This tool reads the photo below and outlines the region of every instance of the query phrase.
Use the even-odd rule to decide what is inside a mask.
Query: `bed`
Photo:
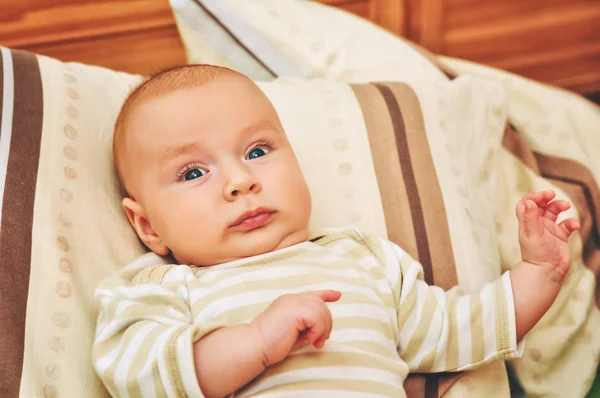
[[[592,148],[600,148],[596,131],[600,121],[598,108],[573,94],[485,66],[450,57],[438,57],[413,42],[405,41],[345,13],[314,3],[296,2],[232,1],[224,8],[213,1],[172,1],[138,0],[129,2],[107,1],[92,5],[86,1],[43,3],[27,10],[21,2],[7,3],[0,35],[0,45],[29,51],[2,50],[3,96],[1,115],[11,114],[13,138],[4,171],[4,197],[0,235],[1,266],[16,270],[0,283],[0,291],[11,303],[0,312],[3,340],[0,369],[9,376],[0,381],[0,391],[10,396],[35,394],[47,396],[86,396],[106,394],[86,369],[77,374],[87,354],[73,352],[74,348],[85,349],[85,341],[72,345],[79,335],[89,335],[93,316],[80,317],[93,305],[93,283],[111,268],[84,258],[95,255],[118,263],[141,252],[114,201],[115,182],[110,163],[110,130],[119,102],[139,77],[31,55],[31,51],[67,61],[84,62],[142,75],[183,62],[211,62],[233,67],[259,80],[277,80],[270,90],[311,103],[298,93],[307,90],[304,82],[280,76],[314,78],[312,103],[322,97],[326,117],[319,129],[335,131],[340,126],[365,125],[365,132],[341,129],[363,140],[377,130],[366,112],[369,89],[358,88],[377,80],[404,81],[417,96],[398,95],[408,113],[415,113],[415,100],[422,106],[423,120],[421,128],[432,155],[431,164],[422,170],[434,170],[440,189],[438,202],[424,203],[424,209],[445,207],[447,236],[437,238],[454,258],[454,267],[432,261],[429,281],[448,288],[457,283],[471,291],[516,263],[518,256],[511,205],[526,191],[551,187],[577,205],[571,214],[580,218],[584,227],[573,243],[575,269],[553,309],[533,331],[524,357],[508,369],[521,380],[511,388],[542,396],[585,396],[593,381],[600,351],[597,277],[600,272],[597,254],[600,166]],[[318,211],[323,223],[353,222],[416,249],[414,231],[396,231],[391,220],[402,208],[391,197],[388,173],[396,168],[380,163],[381,156],[375,155],[362,163],[374,169],[362,178],[373,188],[358,197],[365,208],[379,209],[374,213]],[[502,365],[467,374],[415,377],[405,386],[411,396],[506,396],[510,393],[506,371]],[[330,4],[370,19],[391,31],[409,36],[419,31],[420,43],[433,39],[424,26],[416,29],[419,11],[397,0],[346,1],[326,0]],[[111,248],[107,239],[86,252],[76,215],[104,206],[97,219],[83,224],[103,237],[123,234],[123,241]],[[365,119],[338,119],[329,115],[342,103]],[[290,121],[288,130],[300,132],[298,116],[284,104],[281,109]],[[452,167],[450,153],[461,159],[464,145],[472,145],[471,155]],[[489,131],[485,138],[464,135],[476,125]],[[462,196],[487,206],[456,208]],[[572,87],[586,93],[596,87],[579,79]],[[329,192],[327,185],[315,178],[314,192]],[[86,261],[99,265],[96,272],[80,271]],[[102,98],[107,108],[94,110],[94,98]],[[32,263],[29,272],[17,272],[21,263]],[[470,254],[458,248],[471,245],[479,249]],[[92,176],[98,185],[85,185],[81,181]],[[456,120],[472,123],[469,128],[458,128]],[[336,164],[331,164],[337,178],[344,174]],[[350,86],[340,86],[323,79],[349,82]],[[79,381],[70,388],[65,387],[74,376]],[[354,196],[341,185],[339,193]],[[74,355],[81,355],[80,360],[67,364]],[[52,267],[46,267],[47,259],[54,258]],[[216,32],[206,36],[207,25]],[[6,148],[5,129],[0,136]],[[473,114],[482,115],[479,121],[472,120]],[[437,4],[423,1],[423,7]]]

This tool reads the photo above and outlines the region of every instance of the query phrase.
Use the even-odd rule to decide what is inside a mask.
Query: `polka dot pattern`
[[[348,163],[341,163],[338,169],[338,173],[342,176],[348,176],[353,173],[353,168],[352,164]]]
[[[537,362],[542,358],[542,354],[540,350],[536,348],[531,348],[528,352],[528,354],[531,360]]]
[[[63,179],[57,181],[57,191],[62,203],[62,208],[57,217],[58,231],[62,231],[55,239],[61,255],[55,260],[59,271],[60,279],[53,282],[55,294],[63,300],[62,308],[58,308],[51,316],[53,328],[47,342],[47,349],[54,353],[53,357],[55,362],[47,363],[45,370],[46,383],[43,388],[43,395],[47,398],[57,397],[58,393],[53,383],[59,381],[63,375],[60,365],[60,356],[56,357],[67,350],[66,339],[61,333],[71,327],[72,322],[68,310],[68,302],[72,299],[73,287],[70,278],[74,269],[74,264],[70,256],[71,246],[69,239],[72,223],[70,214],[75,197],[72,186],[78,176],[77,169],[77,162],[80,156],[77,146],[79,134],[77,123],[80,113],[77,103],[82,99],[77,86],[78,80],[72,66],[65,65],[66,72],[62,75],[65,83],[64,94],[68,101],[65,111],[68,122],[63,127],[63,139],[62,152],[58,158],[63,163],[61,166]]]

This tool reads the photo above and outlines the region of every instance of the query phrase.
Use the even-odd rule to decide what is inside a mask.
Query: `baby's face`
[[[143,241],[158,254],[172,253],[179,263],[199,265],[213,265],[236,259],[261,254],[307,240],[311,205],[310,195],[297,161],[272,104],[258,87],[240,77],[221,77],[198,87],[181,90],[142,102],[132,111],[127,125],[126,154],[123,160],[126,178],[135,203],[142,219],[135,228]]]

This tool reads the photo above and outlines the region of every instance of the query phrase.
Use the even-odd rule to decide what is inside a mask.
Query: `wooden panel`
[[[357,1],[359,2],[354,2],[342,4],[339,7],[345,10],[362,17],[366,19],[373,19],[374,15],[371,12],[371,4],[367,1]]]
[[[0,0],[0,45],[26,50],[54,57],[64,61],[75,61],[104,66],[114,69],[134,73],[146,74],[170,66],[185,63],[185,52],[179,36],[168,0]]]
[[[375,4],[377,11],[377,23],[383,27],[398,35],[402,36],[406,35],[408,17],[407,8],[407,0],[378,0]]]
[[[535,79],[557,85],[584,93],[597,89],[600,83],[600,0],[500,0],[496,1],[482,0],[446,0],[445,25],[440,52],[448,55],[471,60],[505,69]]]
[[[440,53],[443,49],[443,44],[445,21],[446,17],[445,10],[445,1],[441,0],[407,0],[407,38],[416,42],[422,45],[435,53]]]
[[[46,55],[65,61],[83,62],[87,64],[103,66],[113,69],[126,72],[145,75],[151,74],[167,67],[186,63],[185,56],[177,29],[168,28],[145,30],[119,35],[100,36],[86,40],[65,41],[48,45],[25,47],[29,51]]]
[[[13,47],[77,39],[167,26],[171,26],[175,23],[167,0],[31,0],[0,0],[0,44]]]

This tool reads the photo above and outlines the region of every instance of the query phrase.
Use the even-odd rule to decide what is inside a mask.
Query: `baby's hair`
[[[220,77],[230,76],[247,77],[239,73],[228,68],[210,65],[185,65],[169,68],[161,71],[151,76],[145,80],[135,88],[131,92],[126,99],[117,118],[114,131],[113,144],[113,155],[123,195],[129,196],[124,179],[122,156],[122,152],[125,141],[126,127],[127,120],[132,110],[140,103],[145,100],[153,98],[173,92],[177,90],[200,86]]]

